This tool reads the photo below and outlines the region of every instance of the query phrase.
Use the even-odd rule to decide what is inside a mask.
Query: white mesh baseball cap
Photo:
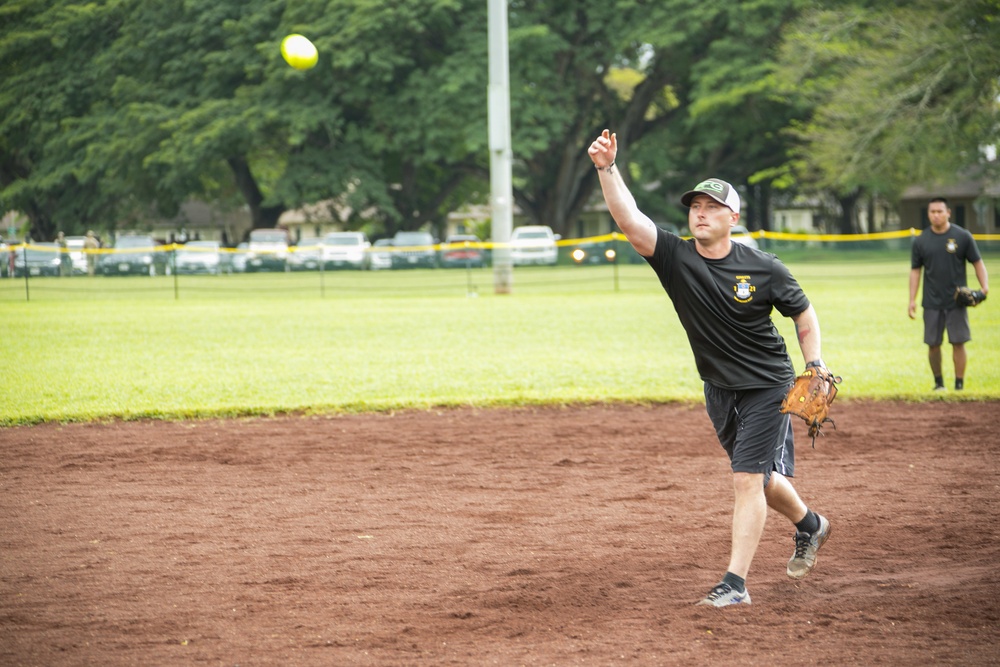
[[[681,203],[686,206],[690,206],[692,201],[695,196],[700,194],[709,196],[718,202],[726,206],[736,213],[740,213],[740,197],[734,188],[728,183],[722,180],[714,178],[709,178],[701,182],[691,190],[683,194],[681,198]]]

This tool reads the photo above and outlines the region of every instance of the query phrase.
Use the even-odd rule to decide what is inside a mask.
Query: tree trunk
[[[752,185],[746,184],[746,190],[749,194],[748,201],[742,202],[741,213],[741,222],[749,230],[770,230],[771,198],[771,188],[769,183],[759,183]]]
[[[839,233],[844,234],[852,234],[856,232],[857,228],[857,204],[861,195],[861,189],[855,188],[851,193],[836,196],[841,209],[841,214],[839,220]]]
[[[250,208],[253,229],[275,227],[281,214],[285,210],[283,206],[262,206],[263,196],[253,176],[248,163],[243,156],[227,158],[227,162],[233,172],[236,185]]]

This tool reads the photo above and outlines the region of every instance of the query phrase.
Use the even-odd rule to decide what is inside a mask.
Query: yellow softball
[[[316,48],[310,40],[304,36],[299,34],[290,34],[283,39],[281,45],[281,51],[282,55],[288,64],[294,68],[300,70],[308,70],[316,65],[318,58],[318,52]]]

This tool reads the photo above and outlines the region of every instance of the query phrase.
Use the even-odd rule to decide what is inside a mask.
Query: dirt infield
[[[979,665],[1000,663],[1000,520],[1000,403],[928,404],[842,402],[836,410],[838,428],[811,448],[799,429],[797,486],[808,503],[831,518],[833,531],[811,576],[797,583],[783,573],[793,547],[789,524],[772,512],[748,582],[753,606],[719,610],[692,606],[720,577],[727,562],[732,494],[726,460],[701,406],[601,407],[416,412],[342,417],[56,425],[0,430],[0,665],[697,665]]]

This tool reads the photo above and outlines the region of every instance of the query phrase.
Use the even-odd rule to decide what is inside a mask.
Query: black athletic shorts
[[[924,343],[930,346],[942,346],[944,330],[948,331],[949,344],[963,344],[971,340],[971,333],[967,308],[957,308],[945,310],[923,309],[924,330]]]
[[[794,441],[790,415],[781,413],[779,407],[790,386],[738,391],[723,389],[705,382],[706,408],[720,442],[730,459],[733,472],[763,473],[765,487],[773,470],[786,477],[794,477]]]

